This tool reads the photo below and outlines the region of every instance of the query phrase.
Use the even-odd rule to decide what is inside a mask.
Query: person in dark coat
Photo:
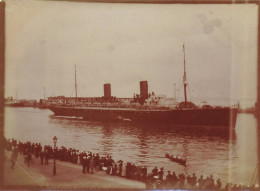
[[[29,167],[32,159],[32,155],[30,151],[28,151],[25,157],[25,161],[26,161],[28,167]]]
[[[181,189],[185,188],[184,187],[184,183],[186,178],[184,174],[185,173],[181,173],[180,175],[179,173],[179,180],[180,184],[179,184]]]
[[[216,188],[218,190],[220,190],[222,186],[220,179],[217,179],[217,183]]]
[[[161,182],[162,184],[163,180],[163,176],[164,174],[163,167],[159,169],[161,170],[158,172],[159,179]]]
[[[166,183],[167,189],[170,189],[171,188],[171,184],[172,176],[169,170],[168,173],[166,177]]]
[[[94,161],[93,157],[90,157],[89,163],[90,173],[93,174],[94,165]]]
[[[173,172],[171,178],[171,185],[173,189],[179,180],[175,172]]]
[[[121,159],[119,162],[119,171],[118,175],[121,176],[122,176],[122,171],[123,161]]]
[[[45,165],[48,165],[49,155],[49,154],[48,150],[45,150],[44,155],[45,161]]]
[[[44,155],[45,155],[43,151],[40,152],[41,165],[43,165],[44,159]]]
[[[191,184],[192,188],[195,188],[197,183],[197,178],[194,172],[193,175],[191,178]]]
[[[82,173],[86,174],[85,173],[85,171],[87,164],[87,158],[85,155],[82,159],[82,168],[83,166]]]
[[[199,185],[199,189],[201,189],[203,186],[205,182],[205,178],[204,180],[203,176],[202,174],[198,180]]]
[[[146,179],[147,175],[147,167],[145,165],[142,169],[142,180],[144,181]]]
[[[89,165],[90,159],[89,155],[86,160],[87,173],[88,172],[89,174],[90,167],[90,163]]]
[[[14,169],[15,163],[16,159],[17,161],[18,153],[18,149],[19,148],[15,147],[12,152],[11,159],[11,168]]]
[[[155,176],[159,175],[158,174],[158,169],[156,165],[155,167],[152,171],[152,175]]]

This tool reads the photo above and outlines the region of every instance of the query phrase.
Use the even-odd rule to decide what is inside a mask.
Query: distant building
[[[106,99],[110,99],[111,97],[111,84],[107,83],[109,84],[104,84],[104,98]]]
[[[26,107],[29,107],[34,106],[38,103],[37,102],[36,100],[27,100],[24,99],[19,101],[21,103]]]
[[[146,81],[140,81],[140,98],[147,99],[148,97],[148,82]]]

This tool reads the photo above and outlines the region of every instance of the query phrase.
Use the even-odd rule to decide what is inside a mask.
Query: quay
[[[5,151],[4,156],[4,187],[13,189],[18,188],[22,188],[61,189],[102,189],[145,189],[145,184],[141,182],[115,176],[108,175],[102,171],[94,171],[94,174],[83,174],[81,165],[74,164],[67,162],[56,160],[57,171],[57,175],[53,175],[53,160],[49,160],[49,165],[41,165],[41,162],[39,158],[38,159],[33,157],[32,164],[28,167],[24,162],[24,156],[19,153],[14,169],[11,168],[11,151]]]

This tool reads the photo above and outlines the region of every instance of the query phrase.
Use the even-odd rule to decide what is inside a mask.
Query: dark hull
[[[93,108],[89,107],[87,108],[63,107],[53,106],[48,109],[54,112],[58,116],[69,116],[82,117],[89,120],[97,120],[108,121],[123,120],[128,119],[134,122],[143,123],[153,123],[164,124],[192,126],[221,127],[235,127],[237,114],[237,109],[227,108],[205,109],[201,109],[169,110],[138,110],[134,109],[104,108]]]

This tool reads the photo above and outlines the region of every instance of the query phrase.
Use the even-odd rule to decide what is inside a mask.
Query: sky
[[[111,83],[112,96],[121,97],[132,97],[134,93],[139,93],[139,82],[147,79],[150,92],[160,95],[174,96],[174,82],[176,86],[176,96],[179,101],[183,101],[183,65],[184,61],[183,44],[185,44],[186,63],[188,83],[188,101],[206,101],[219,104],[228,103],[232,104],[240,102],[241,106],[248,107],[255,105],[257,82],[257,24],[258,7],[254,4],[217,5],[157,4],[118,4],[42,1],[18,0],[6,0],[6,60],[5,83],[5,97],[12,96],[21,99],[40,99],[44,97],[44,86],[47,96],[55,96],[64,95],[70,97],[75,95],[74,80],[75,64],[77,69],[78,97],[96,97],[103,96],[103,83]]]

